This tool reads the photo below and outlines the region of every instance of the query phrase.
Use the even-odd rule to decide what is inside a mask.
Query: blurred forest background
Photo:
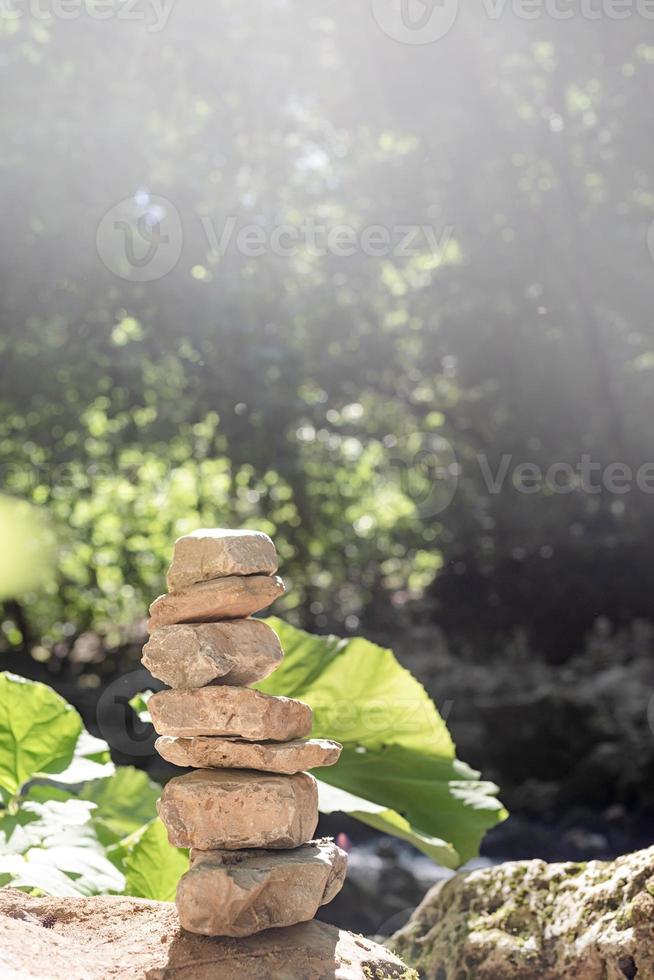
[[[650,842],[654,803],[652,494],[634,485],[628,492],[591,492],[582,483],[521,493],[512,475],[518,463],[578,465],[584,453],[603,469],[614,462],[637,469],[653,459],[654,269],[647,233],[654,214],[653,162],[654,24],[636,13],[625,19],[488,16],[481,4],[462,9],[448,34],[433,44],[404,45],[383,32],[366,2],[195,0],[173,4],[161,30],[153,30],[147,2],[135,7],[144,20],[0,16],[3,226],[0,235],[0,467],[3,493],[42,506],[58,536],[58,554],[34,556],[51,573],[42,589],[6,598],[1,611],[0,666],[55,685],[93,723],[96,701],[108,682],[138,666],[147,604],[161,591],[174,537],[198,526],[250,526],[266,530],[276,542],[289,592],[275,612],[315,632],[362,633],[387,646],[421,679],[447,718],[462,757],[499,783],[513,817],[488,838],[487,854],[594,858]],[[127,198],[151,225],[180,215],[179,261],[152,282],[131,281],[113,272],[97,230],[108,211]],[[275,228],[307,224],[386,229],[391,248],[318,249],[303,240],[290,256],[269,244]],[[268,242],[260,255],[215,245],[227,224],[261,227]],[[507,476],[497,493],[488,483],[509,457]],[[408,250],[400,246],[406,225],[419,228]]]

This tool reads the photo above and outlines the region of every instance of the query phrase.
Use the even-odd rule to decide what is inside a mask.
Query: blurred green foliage
[[[24,501],[0,495],[0,540],[2,547],[0,554],[0,600],[21,595],[30,589],[36,589],[52,580],[56,558],[55,538],[46,516],[36,508]]]
[[[617,620],[645,613],[653,575],[639,559],[652,524],[650,496],[489,492],[477,462],[481,451],[495,473],[504,454],[544,466],[590,453],[602,464],[618,460],[637,466],[654,455],[649,413],[653,393],[652,264],[646,233],[654,212],[651,147],[642,136],[649,129],[654,48],[643,40],[641,20],[517,19],[490,21],[481,8],[461,10],[453,31],[435,45],[407,47],[384,36],[364,3],[198,0],[177,6],[159,34],[137,21],[3,19],[0,28],[12,82],[0,91],[7,149],[0,162],[6,204],[0,250],[4,286],[0,303],[0,469],[4,491],[48,508],[61,534],[55,579],[44,593],[26,591],[5,609],[1,641],[6,649],[34,649],[38,660],[90,628],[119,644],[159,591],[174,536],[201,525],[258,526],[274,536],[290,591],[278,611],[293,621],[320,630],[388,626],[409,600],[430,596],[429,613],[466,631],[478,625],[484,642],[497,621],[504,635],[542,610],[537,645],[572,593],[585,590],[577,624],[565,623],[569,644],[601,612]],[[170,200],[181,216],[184,238],[178,266],[160,280],[143,284],[123,280],[106,268],[95,250],[96,227],[110,207],[145,188]],[[218,253],[206,227],[220,234],[228,219],[272,229],[310,219],[365,228],[427,225],[447,244],[436,251],[419,235],[412,254],[319,254],[303,246],[294,255]],[[432,492],[444,469],[459,478],[456,496],[443,510]],[[589,573],[604,567],[608,581],[588,594]],[[563,583],[548,607],[551,582]]]

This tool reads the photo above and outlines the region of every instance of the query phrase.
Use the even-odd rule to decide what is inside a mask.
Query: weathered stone
[[[286,591],[280,576],[232,576],[195,584],[179,591],[165,594],[154,600],[149,609],[150,615],[148,629],[150,633],[164,626],[183,623],[208,622],[224,619],[240,619],[251,615],[267,607]]]
[[[85,898],[33,897],[9,887],[0,889],[0,974],[4,980],[207,980],[365,980],[417,980],[417,975],[385,948],[333,926],[315,921],[239,939],[205,937],[182,930],[174,904],[116,896],[100,896]]]
[[[155,748],[164,759],[176,765],[184,767],[244,769],[290,774],[318,767],[333,765],[338,761],[342,748],[339,743],[327,739],[294,740],[286,742],[250,742],[238,739],[199,736],[190,738],[180,738],[161,736],[155,741]]]
[[[341,889],[346,873],[347,855],[329,839],[322,839],[291,850],[275,852],[260,850],[220,851],[191,851],[191,868],[178,883],[176,902],[182,927],[192,932],[210,936],[247,936],[270,928],[285,927],[312,919],[320,906],[329,902]]]
[[[458,875],[432,888],[406,925],[388,943],[428,980],[458,980],[464,976],[481,980],[559,980],[570,977],[580,980],[622,980],[626,978],[654,977],[654,847],[606,862],[548,864],[540,860],[520,861]]]
[[[270,575],[277,571],[278,564],[275,546],[270,538],[264,532],[249,530],[201,529],[176,539],[172,561],[167,574],[168,591],[174,591],[196,583],[225,576],[262,574]]]
[[[238,619],[226,622],[172,625],[156,630],[143,649],[142,662],[154,676],[173,688],[194,688],[216,683],[238,686],[253,683],[266,677],[280,664],[283,654],[277,634],[265,623],[254,619]]]
[[[203,736],[232,736],[251,741],[286,741],[307,736],[311,732],[312,712],[308,705],[293,699],[269,695],[247,688],[224,686],[210,686],[196,689],[178,689],[154,693],[149,700],[148,706],[154,727],[158,734],[182,737]]]
[[[318,818],[317,786],[313,777],[307,773],[292,775],[262,774],[251,772],[213,769],[195,771],[172,779],[167,783],[157,804],[158,812],[167,829],[170,843],[179,847],[194,847],[202,850],[252,848],[295,848],[311,839],[316,829]]]

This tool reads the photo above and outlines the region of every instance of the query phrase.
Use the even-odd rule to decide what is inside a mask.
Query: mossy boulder
[[[458,875],[432,888],[405,927],[389,940],[388,945],[427,980],[563,980],[572,976],[577,980],[652,980],[654,976],[654,847],[607,862],[548,864],[539,860],[515,862]]]

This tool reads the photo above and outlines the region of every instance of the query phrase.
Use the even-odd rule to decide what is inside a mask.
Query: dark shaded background
[[[260,526],[276,539],[289,592],[278,613],[317,632],[362,633],[393,649],[424,683],[447,717],[462,757],[498,782],[513,817],[486,840],[487,855],[589,858],[651,843],[654,790],[652,627],[652,466],[639,487],[625,476],[654,460],[651,418],[654,357],[651,317],[654,271],[647,238],[654,211],[652,118],[654,23],[634,7],[619,21],[598,4],[599,17],[525,18],[508,8],[493,19],[481,3],[467,6],[445,38],[420,46],[387,37],[365,2],[177,0],[158,31],[147,3],[132,9],[144,19],[40,16],[0,17],[3,128],[0,319],[0,464],[4,491],[44,506],[58,529],[62,551],[49,590],[3,603],[0,666],[54,684],[96,726],[96,701],[109,682],[138,666],[146,605],[159,592],[174,537],[196,526]],[[115,272],[121,232],[111,237],[111,209],[125,199],[153,236],[171,234],[180,256],[170,272],[144,283]],[[392,247],[377,255],[357,244],[352,255],[318,254],[306,241],[286,256],[269,244],[275,228],[309,224],[385,229]],[[233,241],[220,256],[214,245],[228,223],[264,229],[263,254],[250,256]],[[520,463],[570,465],[526,494],[513,477]],[[406,226],[429,227],[440,247],[416,230],[409,251],[398,247]],[[591,487],[576,471],[584,455],[594,465]],[[503,466],[507,477],[495,493],[487,480]],[[367,833],[332,817],[329,830]]]

